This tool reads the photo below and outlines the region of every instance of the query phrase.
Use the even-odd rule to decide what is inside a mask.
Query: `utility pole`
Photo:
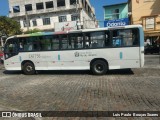
[[[78,7],[77,2],[78,4],[77,0],[76,1],[76,14],[78,10]]]
[[[28,15],[27,11],[25,11],[26,23],[27,27],[27,31],[29,31],[29,22]]]
[[[1,37],[1,45],[3,48],[4,44],[3,46],[3,40],[1,35],[0,39]]]
[[[80,22],[81,22],[80,19],[80,15],[78,14],[80,14],[78,6],[79,3],[78,0],[76,0],[76,9],[77,19],[76,23],[77,27],[77,30],[79,30]]]

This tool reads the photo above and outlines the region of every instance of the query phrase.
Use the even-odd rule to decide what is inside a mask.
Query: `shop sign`
[[[146,29],[154,29],[155,25],[154,27],[155,23],[154,17],[148,17],[150,18],[146,18]]]
[[[104,27],[113,27],[120,26],[124,26],[129,24],[129,19],[128,18],[124,18],[122,19],[112,20],[108,20],[104,21]]]

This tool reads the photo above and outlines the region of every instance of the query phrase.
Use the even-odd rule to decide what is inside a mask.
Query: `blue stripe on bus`
[[[123,59],[123,54],[124,53],[120,52],[120,59]]]
[[[58,55],[58,59],[60,62],[60,55]]]
[[[21,56],[19,56],[19,60],[21,63],[22,59]]]

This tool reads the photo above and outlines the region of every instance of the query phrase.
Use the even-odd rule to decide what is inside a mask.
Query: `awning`
[[[144,31],[144,36],[148,37],[147,36],[153,37],[151,36],[160,36],[160,31]]]

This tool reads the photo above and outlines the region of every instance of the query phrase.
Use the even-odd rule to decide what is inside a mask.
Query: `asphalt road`
[[[145,65],[148,65],[146,66],[151,65],[158,65],[156,66],[160,65],[160,55],[156,55],[152,54],[154,55],[145,55]]]

